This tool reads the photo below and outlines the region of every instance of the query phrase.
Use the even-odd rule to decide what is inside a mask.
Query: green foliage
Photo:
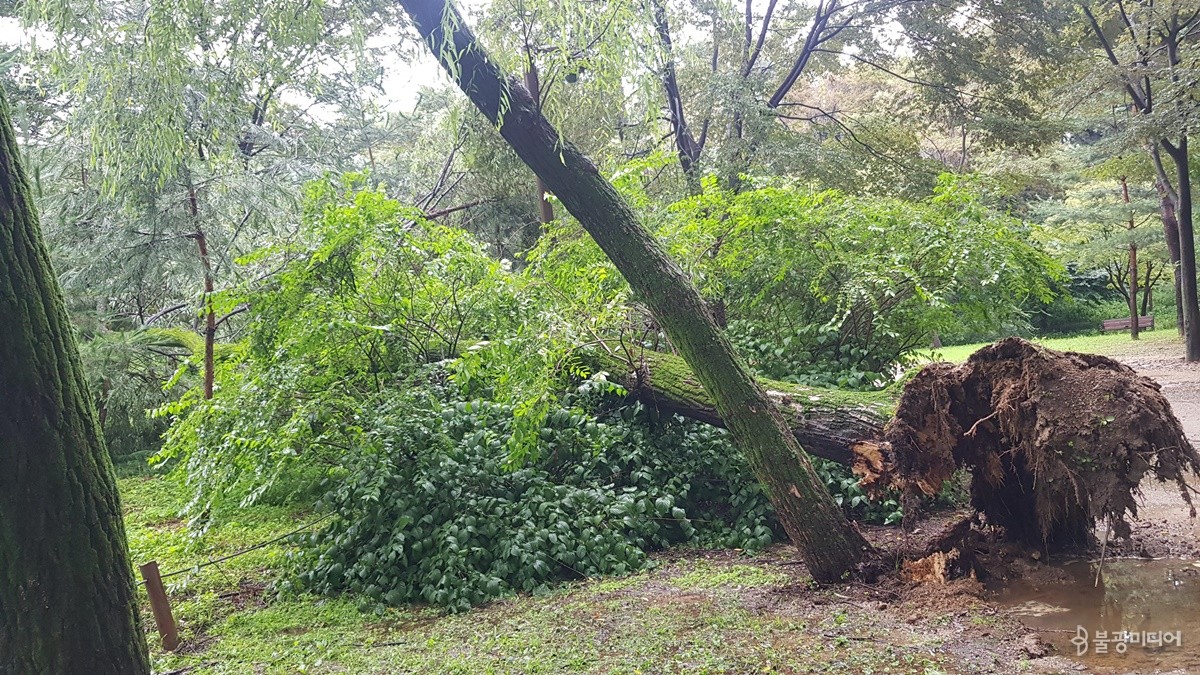
[[[309,187],[304,219],[295,240],[250,255],[248,263],[270,262],[277,270],[264,285],[219,294],[218,302],[249,307],[249,336],[245,342],[219,346],[215,397],[206,402],[197,386],[160,408],[156,414],[176,418],[157,460],[180,459],[179,470],[196,492],[191,513],[200,517],[255,502],[277,484],[284,493],[302,491],[340,462],[345,449],[362,433],[361,411],[384,391],[418,385],[410,379],[427,364],[453,358],[464,340],[492,331],[504,331],[521,316],[512,292],[514,280],[463,231],[429,223],[377,191],[362,190],[358,176],[339,184],[319,182]],[[194,384],[200,354],[193,354],[172,379],[183,386]]]
[[[190,332],[175,338],[191,352],[172,380],[184,392],[157,412],[175,418],[157,461],[174,460],[192,495],[186,511],[203,526],[254,503],[300,500],[334,515],[325,528],[305,540],[295,586],[325,593],[350,592],[380,603],[428,602],[460,610],[511,591],[535,589],[565,578],[625,573],[643,567],[648,551],[679,544],[758,550],[778,536],[768,500],[723,431],[675,418],[662,419],[636,404],[626,405],[621,388],[579,366],[578,347],[615,334],[630,318],[625,284],[600,257],[563,264],[550,244],[523,273],[514,273],[461,230],[433,224],[353,176],[309,185],[298,233],[285,243],[256,252],[242,262],[276,270],[254,287],[220,292],[214,301],[225,308],[246,307],[248,333],[242,342],[218,345],[216,395],[205,401],[196,382],[202,343]],[[857,518],[893,523],[900,515],[895,502],[871,503],[844,469],[822,464],[821,475],[842,506]]]
[[[165,404],[171,397],[162,391],[160,383],[169,376],[172,360],[179,360],[189,355],[199,337],[190,331],[148,328],[140,330],[99,332],[88,335],[80,343],[80,356],[98,412],[98,416],[110,456],[127,473],[145,468],[147,458],[159,450],[161,435],[167,430],[166,420],[150,418],[147,411]]]
[[[677,205],[680,216],[668,231],[674,247],[703,280],[708,294],[726,303],[731,334],[761,371],[777,378],[858,388],[889,380],[888,371],[908,350],[927,341],[932,333],[961,327],[995,327],[1018,316],[1025,298],[1048,298],[1055,264],[1028,241],[1027,225],[986,208],[980,201],[978,187],[966,179],[945,176],[932,198],[921,203],[810,192],[790,187],[770,187],[734,195],[711,191]]]
[[[862,521],[888,525],[899,524],[903,517],[903,510],[894,495],[881,501],[872,500],[860,486],[858,477],[854,475],[849,467],[817,457],[810,457],[815,469],[838,505],[847,511],[849,515]]]
[[[311,554],[303,560],[300,587],[327,593],[350,591],[390,605],[419,600],[459,610],[515,590],[532,590],[561,579],[627,573],[646,565],[646,552],[679,543],[758,550],[775,539],[770,507],[759,486],[720,432],[706,426],[674,420],[652,420],[635,405],[598,419],[562,408],[550,415],[540,433],[548,450],[539,461],[514,469],[508,468],[505,438],[512,424],[512,409],[483,401],[449,402],[393,400],[382,409],[341,477],[333,481],[321,507],[332,509],[337,520],[307,540]]]
[[[732,342],[760,373],[805,384],[868,388],[891,380],[891,371],[910,349],[927,343],[933,332],[998,331],[1002,326],[1023,322],[1026,303],[1050,298],[1059,266],[1030,241],[1031,226],[987,208],[981,199],[982,186],[968,178],[944,176],[934,196],[921,202],[810,191],[787,183],[731,194],[707,179],[703,193],[649,213],[659,224],[658,233],[713,303],[724,307]],[[534,253],[534,270],[565,294],[586,305],[590,297],[612,296],[625,286],[595,245],[567,223],[552,231]],[[637,201],[641,198],[636,169],[624,173],[619,185]],[[627,333],[639,330],[637,324],[624,327]],[[610,331],[622,326],[614,319]]]

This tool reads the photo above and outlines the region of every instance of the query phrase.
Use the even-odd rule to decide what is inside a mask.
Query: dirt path
[[[1148,481],[1143,486],[1143,498],[1133,540],[1129,547],[1118,547],[1118,553],[1156,557],[1200,558],[1200,519],[1190,517],[1188,506],[1183,503],[1175,486]],[[1179,341],[1159,342],[1139,345],[1131,341],[1126,352],[1111,355],[1132,367],[1140,373],[1157,381],[1192,443],[1200,448],[1200,363],[1186,363],[1182,355],[1183,347]],[[1192,480],[1193,487],[1200,488],[1200,480]],[[1200,496],[1193,495],[1199,505]]]
[[[1140,345],[1131,341],[1126,352],[1111,355],[1132,367],[1140,373],[1157,381],[1167,397],[1193,443],[1200,442],[1200,363],[1186,363],[1182,355],[1183,345],[1176,341],[1161,341]]]

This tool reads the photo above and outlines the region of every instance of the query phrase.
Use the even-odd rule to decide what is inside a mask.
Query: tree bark
[[[1177,180],[1177,217],[1179,234],[1180,272],[1180,286],[1183,309],[1183,332],[1186,350],[1186,358],[1188,362],[1200,361],[1200,304],[1197,297],[1197,274],[1193,222],[1193,210],[1188,151],[1188,136],[1182,133],[1177,145],[1163,138],[1162,145],[1176,166]]]
[[[1157,275],[1152,273],[1156,268],[1152,260],[1147,260],[1145,267],[1145,280],[1142,285],[1143,291],[1143,295],[1141,309],[1141,314],[1147,316],[1153,313],[1154,309],[1153,300],[1153,287],[1163,273],[1160,268]]]
[[[1160,199],[1160,211],[1172,272],[1175,294],[1176,323],[1178,332],[1182,337],[1184,324],[1183,315],[1182,276],[1180,270],[1180,239],[1176,214],[1176,206],[1175,197],[1167,181],[1165,172],[1156,145],[1152,157],[1160,178],[1156,181],[1156,186]]]
[[[1131,314],[1131,324],[1130,337],[1134,340],[1138,340],[1140,336],[1138,305],[1138,286],[1139,282],[1138,275],[1137,245],[1132,242],[1129,246],[1128,256],[1130,280],[1129,307]]]
[[[1128,305],[1131,320],[1130,335],[1131,339],[1139,340],[1138,287],[1138,273],[1137,244],[1131,241],[1128,247],[1129,280],[1130,284],[1128,296]],[[1130,202],[1130,197],[1127,178],[1123,176],[1120,178],[1123,200],[1127,206]],[[1136,227],[1135,220],[1131,212],[1127,224],[1127,230],[1132,234]]]
[[[537,67],[532,54],[527,51],[527,65],[524,75],[524,80],[526,88],[537,105],[539,110],[541,109],[541,96],[540,85]],[[535,177],[536,186],[536,196],[539,212],[539,220],[542,225],[546,225],[554,220],[553,208],[546,196],[546,186],[540,177]]]
[[[1192,193],[1189,158],[1189,137],[1187,128],[1183,125],[1176,144],[1163,137],[1160,142],[1176,166],[1177,180],[1177,218],[1179,233],[1180,272],[1184,330],[1183,334],[1188,362],[1200,361],[1200,305],[1197,298],[1197,274],[1195,250]],[[1172,82],[1178,85],[1181,79],[1178,69],[1182,61],[1179,51],[1182,27],[1174,20],[1170,29],[1162,35]],[[1181,102],[1177,98],[1175,102],[1177,112],[1181,106]]]
[[[758,377],[758,382],[778,408],[791,432],[802,447],[811,455],[849,466],[877,461],[884,445],[884,426],[892,419],[900,392],[892,388],[877,392],[856,392],[810,387]],[[660,352],[623,353],[615,350],[601,349],[584,355],[584,361],[595,370],[608,372],[642,403],[665,413],[671,413],[722,428],[726,425],[713,399],[681,358]]]
[[[655,29],[665,56],[661,77],[668,106],[669,119],[680,165],[693,192],[699,191],[699,164],[703,143],[697,141],[687,123],[681,95],[677,79],[672,38],[663,0],[650,0]]]
[[[140,628],[115,479],[84,378],[72,329],[43,241],[4,98],[0,94],[0,317],[0,384],[5,394],[0,410],[0,572],[0,673],[63,673],[138,674],[150,672],[145,641]]]
[[[212,306],[211,296],[214,291],[214,283],[206,236],[202,231],[198,230],[190,236],[196,241],[200,258],[204,269],[204,293],[202,298],[205,321],[204,339],[203,390],[205,400],[212,399],[214,392],[215,370],[214,360],[216,325],[215,313]]]
[[[442,0],[399,0],[429,48],[478,109],[499,127],[499,132],[597,242],[654,315],[705,391],[712,396],[715,406],[775,508],[778,519],[801,554],[814,580],[836,581],[862,561],[870,548],[831,498],[775,406],[742,365],[695,287],[640,223],[637,216],[592,163],[558,133],[538,111],[535,103],[518,81],[506,77],[483,50],[453,4]]]
[[[198,248],[198,254],[202,264],[204,289],[202,300],[205,323],[203,390],[205,400],[212,399],[214,392],[215,371],[214,358],[216,329],[217,325],[211,297],[214,291],[213,270],[209,254],[206,235],[200,225],[198,209],[198,200],[195,188],[189,185],[189,215],[195,227],[195,231],[186,236],[195,240]]]

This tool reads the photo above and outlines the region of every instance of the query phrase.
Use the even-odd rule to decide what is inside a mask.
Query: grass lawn
[[[1174,328],[1141,333],[1139,344],[1131,340],[1127,331],[1118,331],[1109,333],[1062,338],[1034,339],[1034,342],[1056,350],[1092,353],[1110,356],[1133,353],[1146,348],[1163,349],[1173,345],[1178,345],[1179,353],[1183,355],[1183,343]],[[967,345],[947,346],[935,351],[929,350],[916,352],[919,358],[926,360],[936,360],[957,363],[963,362],[978,349],[992,343],[979,343]]]
[[[181,632],[182,648],[174,655],[160,650],[143,591],[143,620],[151,644],[156,672],[219,673],[769,673],[773,672],[906,673],[962,672],[963,658],[938,651],[982,615],[967,609],[938,607],[930,627],[910,623],[911,611],[878,612],[870,596],[849,599],[847,589],[813,589],[786,546],[752,558],[732,551],[667,552],[652,569],[625,577],[584,580],[530,595],[514,596],[456,616],[426,607],[387,609],[359,605],[354,598],[277,597],[269,583],[286,572],[290,545],[275,543],[243,556],[168,579],[168,591]],[[295,529],[310,516],[277,508],[253,507],[239,521],[220,525],[197,540],[175,516],[186,497],[169,479],[137,477],[120,480],[134,564],[157,559],[164,574],[183,569]],[[983,653],[973,656],[991,665],[996,657]]]

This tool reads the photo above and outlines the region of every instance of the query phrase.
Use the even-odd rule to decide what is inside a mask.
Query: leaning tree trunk
[[[0,95],[0,317],[0,384],[5,392],[0,417],[0,673],[149,673],[146,642],[140,629],[115,479],[86,387],[72,329],[42,241],[26,175],[20,164],[6,101]]]
[[[697,290],[640,223],[636,215],[592,163],[560,135],[540,113],[535,102],[517,80],[507,78],[483,50],[455,7],[445,0],[399,0],[428,46],[478,109],[497,126],[503,137],[598,243],[654,315],[709,395],[775,508],[778,519],[800,551],[815,580],[835,580],[861,562],[870,548],[828,494],[776,407],[740,363]]]

